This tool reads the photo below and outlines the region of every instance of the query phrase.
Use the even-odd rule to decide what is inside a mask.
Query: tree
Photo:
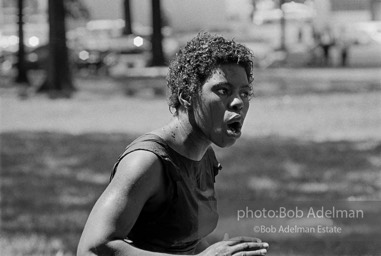
[[[279,7],[282,12],[282,15],[280,21],[280,50],[286,51],[286,21],[284,9],[282,9],[282,5],[287,1],[283,0],[280,0],[279,3]]]
[[[152,12],[152,26],[153,30],[151,38],[152,48],[152,58],[151,65],[154,66],[164,66],[165,64],[165,60],[164,56],[162,43],[163,39],[162,31],[162,22],[161,5],[160,0],[151,0]]]
[[[29,80],[27,76],[27,72],[25,64],[25,54],[24,33],[24,26],[23,16],[24,0],[18,0],[18,37],[19,37],[17,57],[18,57],[17,66],[17,76],[15,80],[18,83],[26,85],[29,85]]]
[[[124,10],[125,26],[123,32],[124,35],[128,35],[133,34],[132,25],[132,19],[130,5],[130,0],[124,0]]]
[[[41,92],[46,92],[52,97],[70,97],[75,90],[69,64],[68,51],[66,43],[65,11],[64,0],[48,0],[49,40],[49,58],[48,63],[47,78],[38,91]]]

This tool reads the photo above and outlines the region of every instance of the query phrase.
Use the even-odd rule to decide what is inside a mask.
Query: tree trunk
[[[24,27],[23,14],[24,0],[18,0],[18,38],[19,36],[17,59],[18,59],[17,64],[17,72],[18,70],[17,76],[15,80],[16,83],[24,84],[25,85],[29,85],[29,80],[27,76],[27,72],[25,62],[25,55],[24,34]]]
[[[48,3],[49,29],[49,56],[47,72],[47,79],[40,88],[38,92],[47,92],[49,96],[54,98],[59,97],[70,97],[75,90],[72,79],[72,76],[69,64],[68,51],[66,43],[65,13],[64,0],[49,0]]]
[[[152,60],[151,65],[154,66],[164,66],[165,64],[165,58],[164,58],[162,42],[163,38],[161,28],[162,30],[162,28],[161,5],[160,0],[151,0],[152,12],[152,27],[153,29],[151,43],[152,41]]]
[[[282,6],[285,2],[285,0],[280,0],[279,3],[279,8],[281,9],[282,13],[282,15],[280,21],[280,50],[285,51],[286,49],[286,22],[285,13],[283,9],[282,10]]]
[[[123,32],[124,35],[128,35],[133,34],[132,25],[132,19],[130,5],[130,0],[124,0],[124,8],[125,26]]]

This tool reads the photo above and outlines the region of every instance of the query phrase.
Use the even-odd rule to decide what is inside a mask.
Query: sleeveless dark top
[[[200,161],[195,161],[184,157],[168,146],[166,142],[158,136],[153,134],[145,134],[134,141],[128,146],[125,151],[119,158],[113,169],[112,178],[116,171],[118,165],[122,158],[133,151],[144,150],[154,153],[160,158],[163,168],[168,186],[167,190],[167,199],[161,208],[161,211],[154,214],[146,212],[144,207],[132,229],[128,235],[128,239],[131,240],[133,245],[144,250],[177,254],[192,254],[198,242],[204,237],[213,231],[217,224],[218,218],[214,186],[215,178],[221,168],[215,156],[213,149],[210,147]]]

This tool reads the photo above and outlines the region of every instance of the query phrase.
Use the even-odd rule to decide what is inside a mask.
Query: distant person
[[[298,28],[297,35],[297,40],[299,44],[303,43],[303,40],[304,28],[305,27],[301,26]]]
[[[309,60],[308,65],[312,66],[321,65],[322,63],[322,51],[320,41],[320,35],[318,31],[315,26],[312,26],[311,29],[311,33],[312,41],[310,47],[310,52],[309,50],[310,55],[310,59]]]
[[[337,39],[337,44],[339,48],[340,56],[340,63],[342,67],[344,67],[348,66],[349,60],[349,51],[352,44],[352,41],[350,37],[346,28],[344,27],[343,26],[340,30],[339,36]]]
[[[334,44],[334,39],[332,35],[331,30],[328,28],[327,28],[323,30],[323,31],[320,35],[319,39],[319,43],[322,50],[323,56],[323,61],[322,61],[324,66],[329,66],[331,63],[331,59],[330,52],[331,48]]]
[[[211,245],[207,244],[205,237],[215,229],[218,219],[214,186],[216,176],[221,167],[210,144],[222,147],[232,146],[240,136],[252,93],[253,70],[252,53],[245,46],[218,36],[205,33],[200,33],[179,51],[169,68],[167,80],[170,91],[169,105],[174,111],[172,119],[167,125],[143,135],[131,143],[120,157],[114,166],[110,182],[90,213],[79,243],[77,255],[154,255],[197,254],[201,256],[236,255],[263,255],[267,253],[268,244],[256,238],[244,237],[225,238],[221,241]]]

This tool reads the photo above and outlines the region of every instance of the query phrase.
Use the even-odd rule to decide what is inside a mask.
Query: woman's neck
[[[186,114],[179,113],[175,116],[174,116],[170,122],[162,128],[155,131],[154,132],[165,140],[169,145],[172,148],[182,155],[190,159],[197,161],[201,160],[211,143],[203,134],[191,125]]]

